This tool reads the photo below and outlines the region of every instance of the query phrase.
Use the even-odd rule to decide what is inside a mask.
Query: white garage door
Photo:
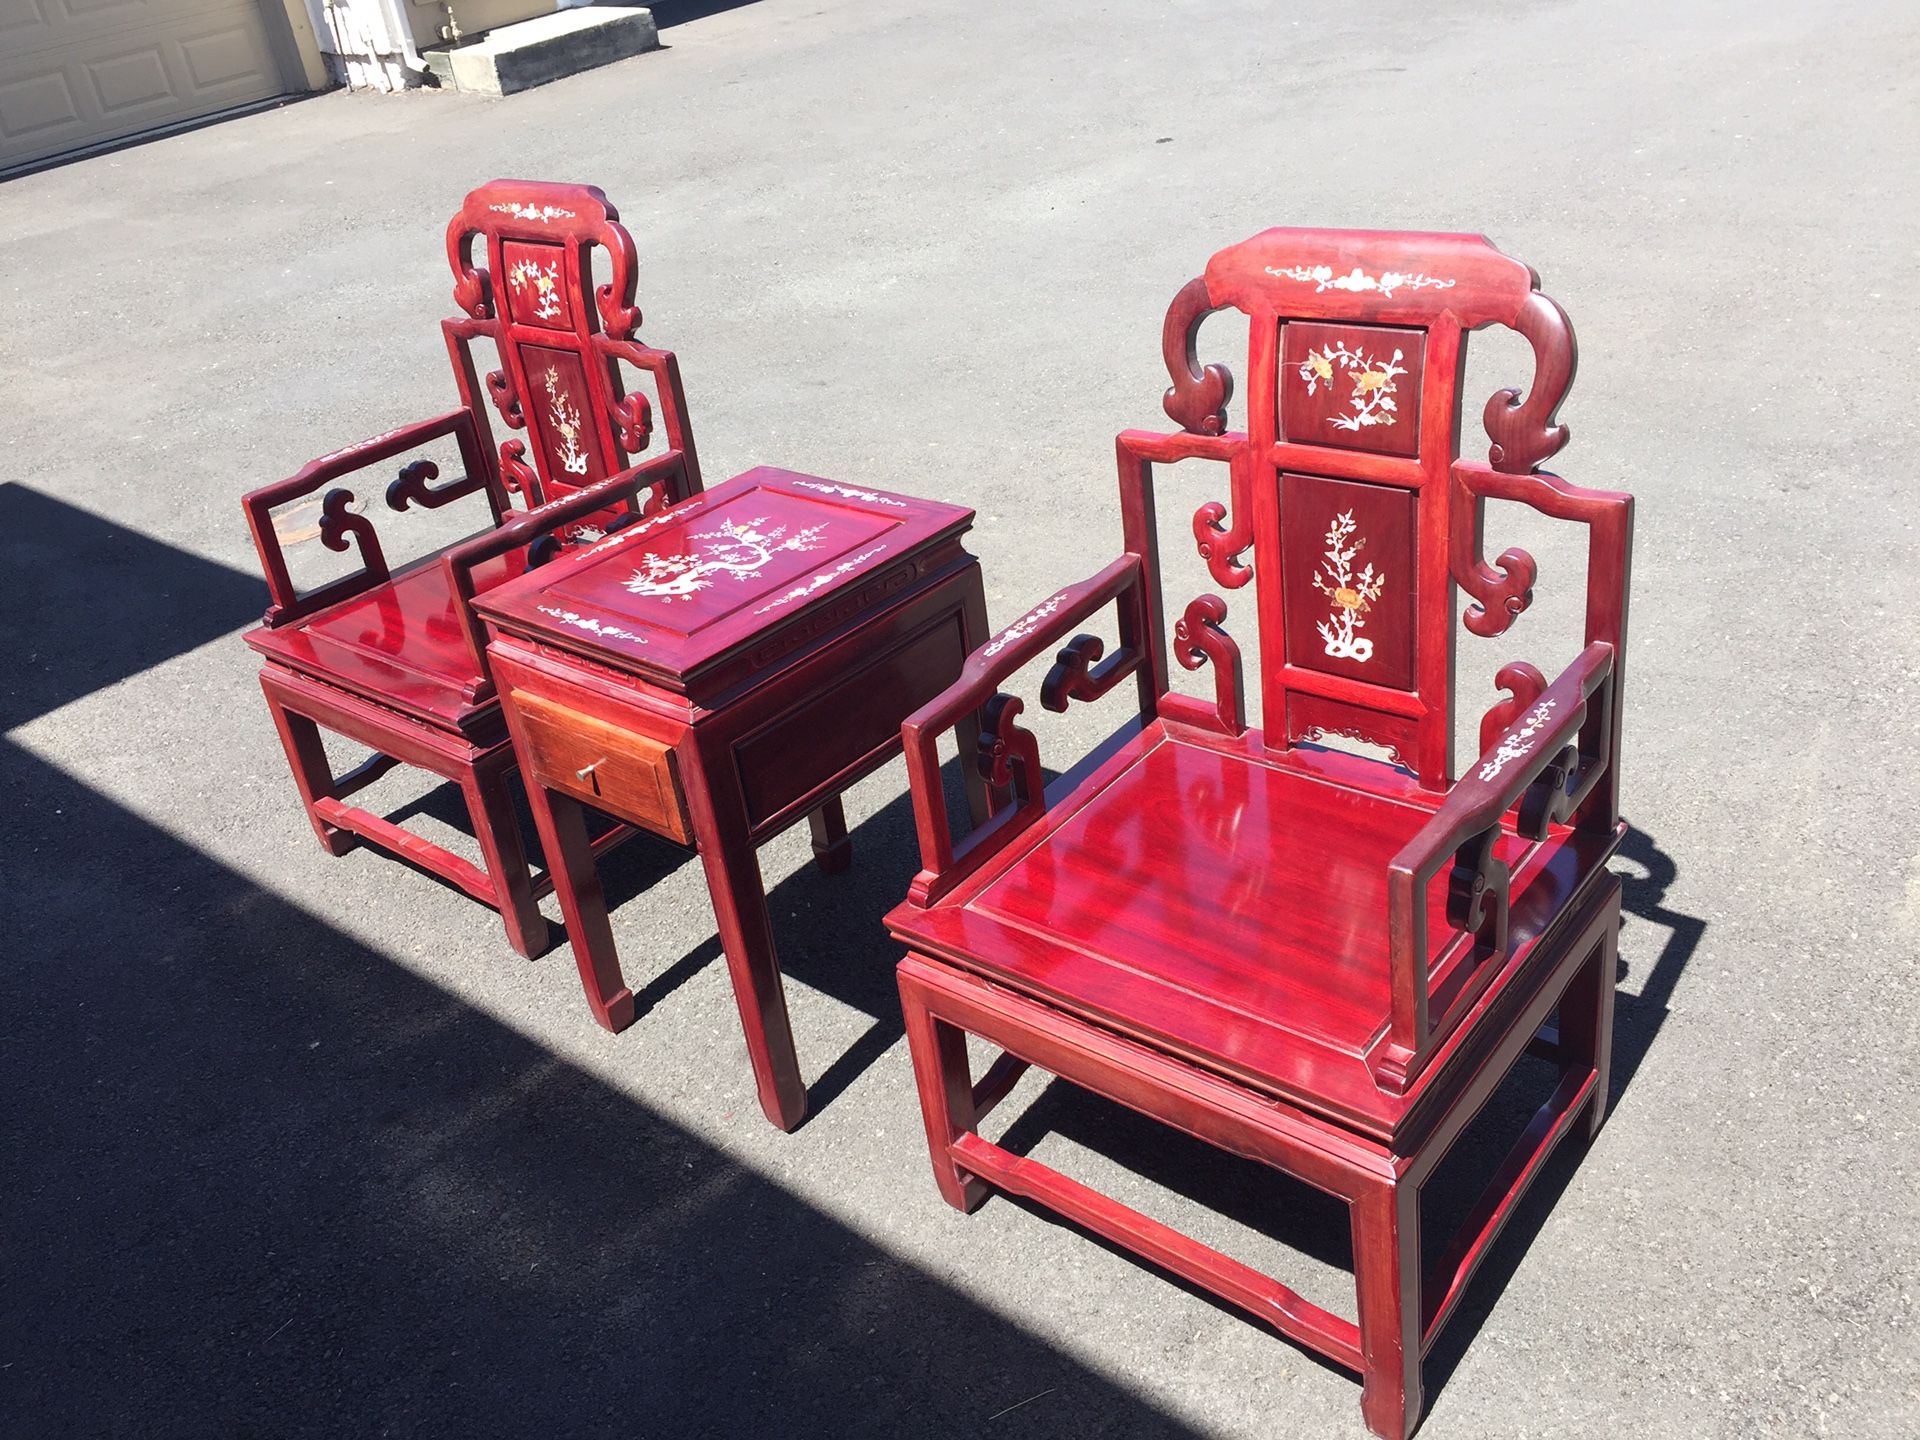
[[[258,0],[0,0],[0,170],[289,91]]]

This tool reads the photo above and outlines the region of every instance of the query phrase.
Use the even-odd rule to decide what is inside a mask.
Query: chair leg
[[[851,864],[852,851],[841,796],[835,795],[809,814],[813,852],[816,865],[826,874],[844,873]]]
[[[1587,1127],[1588,1138],[1598,1134],[1607,1114],[1616,989],[1618,922],[1617,915],[1594,948],[1594,958],[1571,979],[1559,1003],[1560,1057],[1568,1074],[1590,1068],[1595,1076]]]
[[[281,740],[306,814],[323,848],[335,858],[347,854],[359,845],[359,838],[352,832],[329,823],[315,811],[316,800],[334,797],[335,780],[316,724],[309,718],[288,709],[263,684],[268,707]]]
[[[918,991],[903,973],[900,980],[904,1019],[936,1182],[946,1201],[965,1214],[978,1209],[990,1192],[989,1185],[959,1169],[949,1149],[961,1135],[973,1132],[979,1122],[963,1031],[933,1015]]]
[[[499,758],[491,758],[462,777],[459,781],[510,946],[525,959],[543,954],[550,944],[549,927],[534,898],[531,874],[517,816],[505,782],[515,768],[510,752],[502,752]]]
[[[1352,1221],[1363,1371],[1362,1414],[1369,1429],[1383,1440],[1406,1440],[1418,1424],[1424,1405],[1421,1370],[1423,1333],[1421,1279],[1420,1197],[1417,1185],[1404,1181],[1376,1183],[1352,1201]]]

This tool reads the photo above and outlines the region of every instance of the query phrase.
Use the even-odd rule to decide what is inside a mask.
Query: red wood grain
[[[529,757],[528,789],[591,1012],[607,1029],[623,1029],[635,1016],[579,814],[581,800],[678,840],[683,813],[703,864],[762,1108],[776,1126],[794,1129],[808,1106],[756,854],[757,845],[806,816],[822,868],[843,870],[851,854],[839,793],[900,751],[903,718],[952,684],[986,629],[980,568],[959,545],[972,511],[762,466],[476,596],[472,605],[490,627],[489,663],[506,691],[505,714],[519,752]],[[595,790],[586,778],[605,767],[609,783]],[[596,504],[592,491],[553,504]],[[683,792],[661,800],[663,778]],[[643,787],[632,757],[646,759]]]
[[[634,245],[603,195],[592,187],[497,181],[470,194],[447,234],[462,316],[442,323],[462,407],[316,459],[284,481],[254,490],[242,502],[272,598],[263,625],[245,638],[267,661],[261,679],[305,809],[324,847],[338,855],[360,838],[405,857],[501,912],[511,945],[526,956],[544,950],[548,932],[505,785],[516,769],[469,601],[520,570],[529,551],[554,535],[695,495],[701,486],[675,358],[636,341]],[[461,786],[485,868],[344,801],[352,778],[333,776],[318,737],[321,725],[373,747],[376,756],[420,766]],[[388,512],[436,508],[471,494],[485,494],[493,525],[477,539],[391,572],[372,510],[346,483],[368,485],[376,468],[448,438],[458,444],[463,473],[443,480],[434,460],[409,461],[383,490]],[[302,595],[296,589],[273,522],[273,509],[324,490],[320,539],[327,549],[356,554],[359,568]],[[625,461],[651,443],[651,408],[644,394],[624,393],[621,362],[651,374],[665,415],[668,447],[630,470]],[[500,294],[514,295],[513,267],[530,260],[548,268],[553,281],[517,320],[495,313]],[[538,353],[566,377],[564,412],[527,408],[529,356]],[[526,467],[524,442],[510,439],[495,456],[485,410],[488,396],[511,430],[534,424],[536,470]],[[498,347],[503,367],[482,377],[471,346],[480,339]],[[590,259],[596,245],[609,257],[610,278],[595,288]],[[576,468],[568,469],[562,420],[577,440]],[[488,265],[476,264],[470,251],[479,237],[488,245]],[[513,509],[516,492],[531,511]]]
[[[1623,832],[1616,804],[1632,502],[1532,472],[1566,442],[1555,416],[1573,372],[1572,330],[1527,269],[1477,236],[1275,229],[1219,253],[1174,299],[1161,338],[1177,435],[1123,432],[1117,450],[1125,553],[1090,579],[1063,587],[973,655],[955,686],[912,716],[903,729],[924,866],[888,925],[909,951],[899,977],[935,1176],[950,1204],[974,1209],[992,1186],[1030,1198],[1273,1323],[1284,1333],[1363,1373],[1362,1415],[1376,1435],[1407,1436],[1424,1410],[1421,1361],[1493,1239],[1561,1139],[1593,1133],[1606,1102],[1619,885],[1604,868]],[[1216,1144],[1277,1166],[1349,1202],[1360,1323],[1338,1322],[1265,1277],[977,1134],[980,1114],[1031,1063]],[[1455,583],[1469,591],[1468,634],[1498,634],[1526,609],[1539,571],[1522,551],[1480,559],[1484,499],[1512,499],[1590,528],[1586,650],[1552,683],[1522,661],[1499,672],[1508,696],[1485,720],[1480,757],[1457,784],[1452,771]],[[1037,781],[1043,757],[1003,685],[1110,604],[1121,627],[1123,665],[1139,679],[1138,721],[1047,791]],[[1558,1005],[1560,1086],[1488,1183],[1432,1277],[1422,1272],[1420,1187]],[[1219,594],[1196,597],[1175,612],[1174,658],[1217,666],[1213,705],[1168,694],[1153,467],[1186,458],[1224,464],[1224,498],[1202,504],[1187,529],[1215,584],[1255,592],[1238,618]],[[1534,379],[1487,402],[1488,462],[1458,459],[1465,336],[1489,323],[1513,327],[1534,347]],[[954,843],[937,771],[935,742],[956,719],[984,711],[990,727],[981,755],[998,807],[985,827]],[[1197,326],[1226,305],[1249,317],[1246,430],[1227,428],[1232,375],[1199,354]],[[1050,707],[1103,694],[1089,647],[1070,642],[1042,690]],[[1252,616],[1261,632],[1261,729],[1245,727],[1232,627]],[[1320,750],[1310,742],[1338,734],[1386,746],[1394,765]],[[1004,1057],[976,1087],[967,1069],[967,1035],[999,1045]]]

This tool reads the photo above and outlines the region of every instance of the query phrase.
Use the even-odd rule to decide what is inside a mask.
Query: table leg
[[[581,804],[568,795],[548,790],[528,776],[526,786],[531,809],[547,859],[579,975],[594,1018],[606,1029],[618,1033],[635,1019],[635,1001],[622,976],[604,898]]]
[[[722,742],[711,766],[697,762],[683,767],[686,798],[735,995],[760,1103],[771,1123],[790,1132],[806,1117],[807,1097],[796,1054],[761,873],[742,798],[734,785],[710,786],[710,775],[729,775],[728,757]]]
[[[837,874],[845,872],[851,864],[852,852],[841,796],[835,795],[809,814],[812,844],[816,864],[824,873]]]

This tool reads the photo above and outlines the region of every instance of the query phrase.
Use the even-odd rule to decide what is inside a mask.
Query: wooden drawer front
[[[948,614],[913,638],[843,674],[809,700],[735,744],[735,759],[752,823],[761,824],[817,786],[889,744],[898,750],[902,722],[923,704],[939,695],[960,674],[967,654],[957,615]]]
[[[522,758],[532,780],[682,843],[691,843],[691,833],[677,777],[677,762],[671,746],[517,688],[511,692],[511,703],[520,720],[529,752]]]

